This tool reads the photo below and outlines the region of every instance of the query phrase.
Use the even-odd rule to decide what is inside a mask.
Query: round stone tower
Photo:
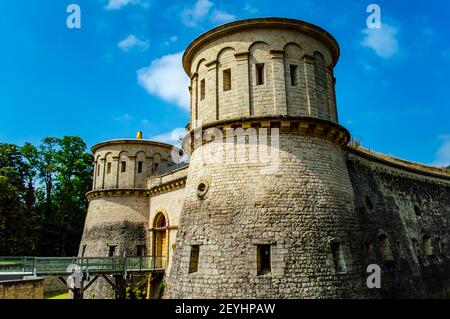
[[[190,137],[185,140],[191,155],[184,202],[170,276],[167,283],[166,296],[172,298],[331,298],[359,296],[365,283],[358,260],[358,222],[353,203],[354,194],[344,159],[343,148],[350,140],[349,132],[338,124],[333,71],[339,56],[339,48],[335,39],[322,28],[297,20],[272,18],[264,18],[232,22],[211,30],[195,39],[185,51],[182,65],[190,78],[191,108]]]
[[[88,213],[86,217],[83,235],[79,250],[79,256],[89,257],[130,256],[149,255],[149,246],[147,242],[147,235],[149,215],[149,203],[147,183],[148,177],[163,173],[168,165],[173,164],[170,156],[173,146],[167,144],[140,139],[142,135],[138,133],[138,138],[106,141],[93,146],[92,150],[95,159],[94,170],[93,190],[86,195],[89,201]],[[106,298],[115,296],[112,290],[108,284],[99,279],[84,295],[88,298]]]

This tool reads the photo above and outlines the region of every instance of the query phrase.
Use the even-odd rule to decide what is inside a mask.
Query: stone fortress
[[[350,134],[338,121],[333,70],[340,53],[337,41],[325,30],[302,21],[278,18],[261,18],[233,22],[213,29],[196,38],[187,48],[183,57],[183,66],[190,79],[190,122],[183,148],[190,156],[189,164],[175,164],[174,156],[181,151],[169,145],[137,138],[107,141],[94,146],[95,170],[93,190],[87,194],[90,203],[79,251],[82,256],[145,255],[158,256],[165,271],[155,282],[164,282],[164,298],[337,298],[448,297],[450,292],[450,175],[448,171],[405,161],[357,147],[348,146]],[[381,289],[369,289],[366,283],[370,263],[381,266]],[[100,282],[85,294],[95,298],[108,297]],[[262,158],[260,154],[270,154],[269,160]]]

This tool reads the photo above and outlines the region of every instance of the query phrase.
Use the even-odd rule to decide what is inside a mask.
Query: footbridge
[[[131,279],[133,274],[144,274],[163,273],[166,265],[166,257],[148,256],[129,257],[124,257],[0,257],[0,276],[4,277],[11,276],[56,276],[72,291],[75,299],[82,299],[84,291],[97,280],[97,278],[102,277],[111,285],[115,292],[116,298],[120,299],[125,298],[126,281]]]

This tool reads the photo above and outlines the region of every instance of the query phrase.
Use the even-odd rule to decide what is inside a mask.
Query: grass
[[[68,299],[69,297],[69,291],[64,291],[66,292],[55,292],[50,294],[46,294],[44,297],[44,299]]]

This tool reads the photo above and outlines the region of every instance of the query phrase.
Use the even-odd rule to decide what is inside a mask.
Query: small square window
[[[189,267],[189,273],[193,273],[198,271],[199,252],[200,246],[198,245],[192,245],[191,248],[190,258]]]
[[[127,162],[123,161],[121,163],[121,173],[125,172],[126,170],[126,163]]]
[[[223,71],[223,90],[226,91],[231,90],[231,69],[227,69]]]
[[[201,79],[200,86],[200,100],[204,100],[205,98],[205,79],[203,79],[202,81]]]
[[[264,84],[264,64],[262,63],[257,63],[259,64],[255,64],[256,70],[256,85],[260,85]]]
[[[108,256],[110,257],[114,257],[115,256],[116,246],[112,245],[110,245],[109,248]]]
[[[263,245],[257,245],[257,274],[260,275],[264,275],[271,274],[271,245],[265,244]]]
[[[138,173],[142,173],[143,169],[143,163],[144,162],[140,161],[138,163]]]
[[[144,256],[145,256],[145,246],[143,245],[137,245],[136,250],[137,248],[136,255],[141,257]]]

